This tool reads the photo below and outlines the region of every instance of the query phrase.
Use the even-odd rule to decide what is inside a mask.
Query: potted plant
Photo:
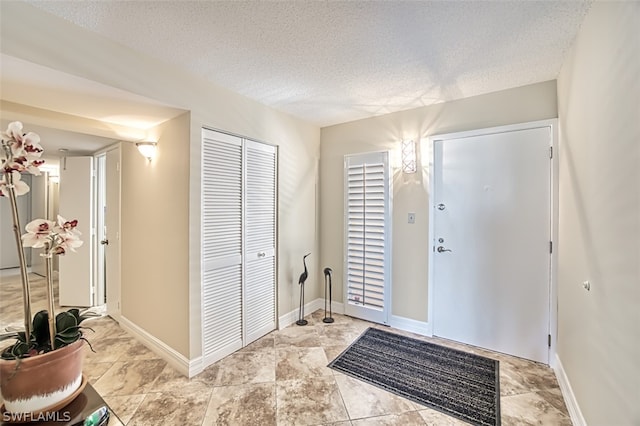
[[[24,310],[24,331],[15,334],[16,341],[0,353],[0,392],[4,400],[2,410],[6,413],[25,413],[31,415],[61,408],[68,403],[81,391],[84,384],[82,373],[82,346],[84,338],[80,324],[85,318],[80,316],[78,308],[55,314],[52,274],[52,258],[82,246],[76,220],[69,221],[59,216],[57,222],[41,219],[33,220],[25,226],[26,233],[22,236],[16,198],[29,192],[29,187],[21,178],[21,173],[28,172],[35,175],[40,175],[39,167],[45,162],[40,159],[43,151],[38,134],[31,132],[23,134],[21,122],[11,122],[2,136],[2,149],[0,153],[0,196],[8,200],[11,208],[14,234],[18,253]],[[31,315],[31,291],[24,251],[24,247],[41,248],[45,263],[45,274],[47,290],[47,309]]]

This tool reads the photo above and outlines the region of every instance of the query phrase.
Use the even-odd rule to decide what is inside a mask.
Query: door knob
[[[437,252],[441,253],[446,252],[450,252],[453,250],[447,249],[446,248],[442,246],[438,246],[436,250],[437,250]]]
[[[108,245],[109,243],[108,239],[104,239],[99,242],[103,245]]]
[[[444,204],[441,203],[437,205],[437,209],[441,211],[444,210],[446,209],[444,208],[446,208]]]
[[[260,258],[266,257],[266,253],[264,252],[260,252],[256,255]]]

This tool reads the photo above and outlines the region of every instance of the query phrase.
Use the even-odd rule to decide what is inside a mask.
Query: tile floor
[[[225,358],[191,379],[182,376],[164,361],[120,328],[116,322],[107,317],[90,320],[87,325],[96,331],[86,333],[96,352],[86,349],[84,374],[126,425],[354,425],[461,425],[465,423],[327,368],[327,364],[340,353],[367,327],[384,327],[346,316],[335,315],[335,324],[323,324],[321,310],[307,316],[310,325],[299,327],[294,325],[267,335],[243,349]],[[388,330],[499,359],[500,365],[501,411],[503,425],[571,425],[553,370],[544,365],[440,339],[428,338],[397,330]],[[0,328],[20,322],[22,306],[18,278],[0,275]],[[33,284],[35,294],[42,294],[43,280],[35,278]],[[113,420],[110,425],[122,424]],[[39,295],[34,300],[43,300]]]

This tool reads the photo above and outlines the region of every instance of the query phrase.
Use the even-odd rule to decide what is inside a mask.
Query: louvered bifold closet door
[[[202,302],[203,362],[207,365],[241,348],[243,343],[242,324],[242,158],[242,140],[236,137],[203,129],[202,164],[202,278],[203,285]]]
[[[266,144],[245,140],[245,219],[244,223],[245,237],[245,346],[275,329],[276,325],[275,292],[275,280],[276,214],[276,147]]]
[[[390,187],[388,157],[388,152],[346,156],[345,161],[345,264],[346,300],[345,312],[349,315],[381,323],[388,323],[388,306],[390,267]]]

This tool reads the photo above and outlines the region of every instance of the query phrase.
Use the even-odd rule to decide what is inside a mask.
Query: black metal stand
[[[308,324],[308,321],[304,319],[304,282],[300,283],[300,294],[299,315],[299,319],[295,323],[299,326],[303,326]]]
[[[322,322],[326,323],[333,323],[335,318],[332,318],[331,299],[332,301],[332,269],[328,267],[324,269],[325,285],[325,307],[324,305],[325,315]],[[329,315],[327,318],[327,288],[328,286],[329,300],[328,298],[329,308]]]

